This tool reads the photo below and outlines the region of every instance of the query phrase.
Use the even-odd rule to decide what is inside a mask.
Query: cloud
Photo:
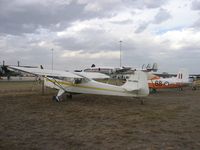
[[[162,39],[164,41],[169,41],[169,45],[168,45],[171,50],[180,50],[184,49],[188,47],[200,47],[200,43],[199,45],[200,39],[200,32],[197,32],[195,29],[191,28],[187,28],[189,29],[185,29],[178,31],[169,31],[162,35],[156,37]]]
[[[33,33],[39,28],[47,28],[56,31],[62,30],[68,26],[73,22],[79,20],[85,20],[98,17],[110,16],[114,15],[123,9],[127,9],[127,3],[128,4],[137,4],[135,5],[128,5],[130,9],[136,8],[140,8],[140,6],[145,6],[148,8],[155,8],[165,3],[164,1],[159,1],[154,4],[153,1],[149,0],[142,2],[138,0],[134,2],[130,0],[125,0],[126,3],[120,0],[114,0],[108,1],[104,0],[100,1],[84,0],[76,0],[78,1],[66,0],[67,1],[61,0],[56,1],[50,0],[46,0],[42,1],[36,0],[25,1],[21,0],[12,1],[0,0],[0,33],[11,34],[17,35],[18,34],[29,33]]]
[[[148,27],[149,23],[147,22],[143,22],[143,23],[139,25],[139,26],[135,31],[135,33],[141,33],[142,32]]]
[[[85,52],[84,50],[80,50],[78,51],[67,51],[62,54],[61,57],[67,58],[82,59],[80,58],[95,59],[103,59],[101,58],[108,59],[118,59],[120,54],[119,53],[118,51],[111,51],[105,50],[107,51],[90,52]]]
[[[200,17],[192,26],[193,28],[200,29]]]
[[[159,24],[171,18],[172,17],[168,11],[164,9],[161,8],[157,14],[156,15],[153,21],[154,24]]]
[[[166,0],[144,0],[144,5],[148,8],[157,8],[161,6],[167,2]]]
[[[78,0],[77,3],[79,4],[83,4],[85,5],[84,9],[85,11],[94,12],[99,12],[108,11],[122,7],[119,5],[121,4],[121,0],[108,0],[110,1],[104,0],[99,1],[87,0]]]
[[[36,29],[41,28],[46,28],[50,29],[52,28],[55,30],[62,30],[64,25],[65,28],[72,22],[77,20],[81,20],[88,19],[96,17],[97,14],[95,12],[91,13],[84,10],[85,4],[81,4],[74,2],[66,1],[55,1],[55,2],[51,0],[39,1],[34,1],[24,2],[20,0],[17,0],[13,2],[4,1],[0,1],[0,33],[12,34],[17,35],[17,34],[30,33],[34,33]],[[102,14],[98,14],[99,17]]]
[[[184,0],[167,1],[161,0],[157,1],[149,0],[109,0],[96,1],[90,0],[60,0],[56,1],[50,0],[28,0],[30,1],[18,0],[12,1],[0,0],[0,61],[4,60],[10,64],[15,64],[19,59],[22,64],[29,65],[37,65],[42,64],[47,68],[51,68],[51,49],[54,48],[54,66],[58,69],[82,69],[89,66],[94,63],[103,66],[119,66],[119,41],[122,40],[122,66],[135,66],[139,67],[145,64],[158,62],[160,71],[176,72],[181,65],[190,68],[194,73],[199,63],[200,36],[199,25],[199,11],[195,11],[190,7],[197,2]]]
[[[158,12],[154,17],[154,18],[148,21],[144,21],[141,23],[140,23],[138,27],[135,31],[135,33],[140,33],[144,31],[146,29],[147,29],[148,26],[152,24],[160,24],[166,21],[172,17],[168,11],[162,8],[161,9],[160,8]]]
[[[192,8],[194,10],[200,10],[200,1],[196,0],[194,0],[192,3],[191,9]]]

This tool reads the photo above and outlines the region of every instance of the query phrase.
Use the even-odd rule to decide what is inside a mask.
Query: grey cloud
[[[148,27],[149,23],[147,22],[143,22],[143,23],[139,25],[139,26],[135,31],[135,33],[141,33],[142,32]]]
[[[4,1],[0,1],[0,32],[2,33],[15,34],[31,33],[35,32],[36,29],[40,27],[45,28],[51,28],[55,30],[59,30],[65,28],[72,22],[76,20],[82,20],[92,18],[102,14],[86,12],[84,10],[84,4],[80,4],[76,3],[76,1],[71,3],[67,5],[39,5],[38,3],[34,3],[30,5],[17,5],[17,3],[12,3],[9,1],[2,0]],[[59,22],[60,26],[56,28],[56,26]]]
[[[168,66],[168,72],[172,72],[172,71],[176,73],[180,68],[185,68],[189,70],[189,73],[199,73],[199,70],[196,69],[197,64],[198,65],[200,54],[199,49],[200,47],[196,48],[192,46],[188,47],[186,47],[181,49],[175,53],[171,53],[168,58],[167,60],[171,59],[169,60],[171,61],[164,61],[161,63],[165,66],[162,67],[167,68]]]
[[[191,9],[192,8],[194,10],[200,10],[200,1],[196,0],[194,0],[192,3]]]
[[[20,61],[22,65],[37,65],[42,64],[47,65],[45,64],[50,64],[51,58],[51,54],[50,49],[46,48],[42,48],[38,46],[33,44],[34,43],[33,41],[31,42],[25,37],[27,36],[11,36],[1,37],[0,35],[0,46],[1,46],[0,50],[1,56],[0,61],[5,60],[7,64],[12,64],[10,65],[17,64],[15,63],[19,60]]]
[[[57,45],[67,50],[81,50],[79,49],[90,51],[107,50],[115,50],[115,46],[114,48],[113,45],[116,41],[120,40],[119,39],[111,37],[111,35],[107,33],[106,32],[105,30],[101,29],[85,29],[78,33],[79,36],[77,37],[69,37],[59,38],[54,41],[56,45]]]
[[[164,9],[161,8],[154,18],[154,20],[149,20],[151,21],[141,23],[137,29],[136,28],[135,33],[140,33],[144,31],[150,24],[159,24],[171,18],[172,17],[168,11]]]
[[[96,4],[103,8],[99,11],[90,12],[85,10],[86,6],[95,2],[91,1],[86,1],[81,3],[76,0],[74,1],[68,1],[68,3],[63,5],[59,4],[59,5],[54,2],[47,0],[43,2],[35,2],[33,1],[25,2],[18,0],[14,1],[0,0],[0,33],[10,34],[17,35],[25,33],[34,33],[36,29],[41,28],[45,28],[50,29],[53,31],[57,31],[62,30],[68,26],[74,21],[78,20],[82,20],[94,18],[98,17],[100,18],[104,16],[108,17],[117,14],[115,13],[127,6],[133,8],[139,8],[145,6],[149,8],[153,8],[158,7],[164,3],[164,1],[159,1],[154,4],[153,1],[148,0],[143,2],[138,0],[130,1],[131,0],[115,1],[110,1],[108,6],[106,1],[100,1]],[[129,22],[114,22],[117,23],[127,23]]]
[[[133,21],[129,19],[121,21],[112,21],[111,23],[122,25],[126,24],[130,24],[134,22]]]
[[[138,0],[122,0],[122,2],[126,2],[124,3],[128,4],[129,7],[143,9],[143,8],[147,8],[151,9],[158,8],[164,5],[169,1],[167,0],[142,0],[144,1]]]
[[[155,17],[153,23],[155,24],[159,24],[171,18],[172,17],[168,11],[164,9],[161,8]]]
[[[200,29],[200,17],[192,26],[193,28]]]
[[[144,5],[148,8],[157,8],[166,3],[168,1],[166,0],[144,0]]]

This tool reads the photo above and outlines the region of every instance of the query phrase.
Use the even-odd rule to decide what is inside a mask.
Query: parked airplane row
[[[180,69],[176,76],[177,77],[163,78],[155,75],[151,72],[156,72],[158,69],[157,63],[152,64],[152,68],[150,64],[147,65],[147,67],[143,67],[146,65],[143,65],[141,71],[146,72],[147,74],[148,81],[148,85],[150,89],[150,91],[155,92],[156,92],[157,89],[163,89],[174,88],[178,88],[182,89],[184,86],[188,86],[191,82],[189,80],[189,74],[187,70],[185,69]],[[137,69],[129,67],[116,68],[108,67],[95,67],[95,65],[92,65],[91,68],[86,69],[83,71],[90,72],[94,72],[105,73],[111,76],[111,75],[115,74],[114,75],[122,76],[126,78],[127,74],[131,74]]]

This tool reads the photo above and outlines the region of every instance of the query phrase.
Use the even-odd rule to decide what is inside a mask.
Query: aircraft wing
[[[60,77],[76,78],[83,78],[82,76],[69,72],[64,71],[52,70],[48,69],[32,68],[20,67],[12,66],[8,66],[9,69],[21,71],[27,73],[33,74],[36,75],[45,76]]]
[[[75,72],[75,74],[86,78],[93,79],[107,79],[111,77],[102,73],[92,72]]]

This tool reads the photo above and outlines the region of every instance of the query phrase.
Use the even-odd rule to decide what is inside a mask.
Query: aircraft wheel
[[[192,87],[192,90],[196,90],[196,87]]]
[[[58,96],[53,96],[52,99],[54,101],[59,102],[60,100]]]
[[[151,93],[156,93],[157,92],[156,89],[152,89],[151,87],[150,92]]]
[[[54,101],[56,101],[56,96],[53,96],[52,99]]]

